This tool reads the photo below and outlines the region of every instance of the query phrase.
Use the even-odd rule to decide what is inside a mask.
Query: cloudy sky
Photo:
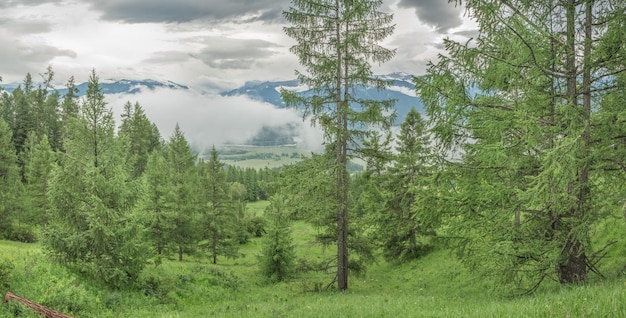
[[[27,72],[34,74],[41,73],[51,64],[58,75],[57,79],[64,82],[72,74],[79,81],[85,79],[93,67],[102,78],[143,78],[166,79],[195,87],[227,89],[237,87],[247,80],[270,80],[291,78],[298,67],[297,60],[287,49],[294,43],[281,32],[285,22],[281,14],[290,4],[287,0],[30,0],[1,0],[0,6],[0,74],[6,82],[21,81]],[[395,34],[384,43],[388,48],[397,48],[397,57],[378,68],[379,72],[403,71],[415,74],[423,73],[426,61],[435,58],[440,40],[474,27],[463,18],[463,11],[446,0],[385,0],[380,10],[394,14]]]
[[[296,57],[287,51],[294,42],[283,34],[284,20],[281,12],[288,8],[290,0],[24,0],[0,0],[0,73],[4,83],[21,82],[27,72],[36,79],[50,64],[55,71],[57,84],[62,86],[71,75],[79,82],[85,81],[91,69],[95,69],[101,79],[118,79],[122,78],[168,80],[187,85],[205,93],[237,88],[248,80],[284,80],[293,78],[294,70],[299,69]],[[464,15],[462,8],[449,4],[447,0],[385,0],[380,10],[394,14],[395,33],[383,43],[387,48],[397,48],[397,55],[393,60],[374,69],[380,74],[398,71],[419,74],[424,73],[426,62],[435,58],[443,38],[461,36],[476,27]]]

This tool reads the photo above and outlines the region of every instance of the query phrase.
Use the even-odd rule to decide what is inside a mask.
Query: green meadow
[[[192,255],[182,262],[167,258],[160,266],[148,265],[138,280],[125,290],[114,290],[47,260],[40,244],[26,244],[0,240],[0,280],[3,292],[10,291],[34,301],[77,317],[626,317],[626,277],[611,273],[605,279],[596,276],[583,286],[561,286],[556,283],[546,283],[534,294],[525,296],[497,295],[489,281],[478,279],[465,269],[450,251],[442,247],[417,260],[397,264],[385,262],[381,257],[361,276],[351,276],[349,291],[341,293],[326,285],[332,281],[332,274],[313,272],[299,273],[287,282],[272,284],[258,275],[257,256],[261,247],[261,238],[253,238],[241,248],[242,257],[234,259],[218,259],[218,265],[213,265],[202,255]],[[324,249],[312,243],[316,230],[302,222],[294,222],[292,230],[298,256],[319,261],[334,252],[332,248]],[[0,307],[0,317],[38,317],[29,309],[12,301]],[[248,213],[260,215],[268,202],[248,204]]]

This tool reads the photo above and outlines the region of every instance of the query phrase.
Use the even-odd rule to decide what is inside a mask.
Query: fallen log
[[[32,309],[40,315],[44,316],[46,318],[73,318],[73,317],[44,306],[39,304],[20,296],[7,291],[4,297],[3,303],[7,303],[9,301],[17,301]]]

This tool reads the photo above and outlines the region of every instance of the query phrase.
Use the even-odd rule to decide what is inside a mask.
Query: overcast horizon
[[[56,74],[54,83],[64,83],[73,75],[77,82],[85,82],[94,68],[101,79],[114,78],[169,80],[207,91],[233,89],[250,80],[272,81],[294,78],[294,71],[300,67],[295,56],[287,50],[295,43],[284,34],[282,29],[286,24],[281,13],[290,5],[288,0],[261,0],[252,2],[241,0],[225,2],[214,0],[184,0],[180,1],[150,0],[101,1],[97,0],[5,0],[0,3],[0,45],[4,48],[0,53],[0,74],[4,83],[21,82],[28,72],[37,80],[50,64]],[[400,71],[418,75],[424,73],[427,61],[437,58],[444,37],[462,37],[476,29],[475,25],[464,16],[464,10],[445,0],[385,0],[380,10],[394,15],[395,33],[382,44],[387,47],[397,49],[397,55],[388,63],[373,66],[375,73],[384,74]]]

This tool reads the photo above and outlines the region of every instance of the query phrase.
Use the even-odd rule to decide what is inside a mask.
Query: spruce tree
[[[354,89],[359,85],[382,87],[386,85],[385,81],[374,77],[370,66],[370,62],[379,63],[386,62],[394,56],[395,51],[384,48],[378,44],[393,32],[392,15],[377,11],[382,4],[381,0],[333,0],[293,0],[290,9],[282,13],[291,25],[283,29],[285,33],[298,42],[291,49],[307,72],[296,72],[299,81],[313,90],[312,96],[304,96],[297,93],[283,90],[282,95],[287,105],[303,108],[305,116],[311,116],[313,123],[319,124],[324,131],[327,143],[333,146],[335,164],[332,171],[336,180],[336,189],[332,199],[336,201],[337,281],[340,292],[348,289],[348,223],[348,200],[349,178],[347,168],[349,158],[361,148],[361,140],[371,132],[369,128],[378,125],[386,129],[393,121],[393,116],[385,116],[386,112],[392,111],[393,101],[376,101],[356,98],[353,94]]]

